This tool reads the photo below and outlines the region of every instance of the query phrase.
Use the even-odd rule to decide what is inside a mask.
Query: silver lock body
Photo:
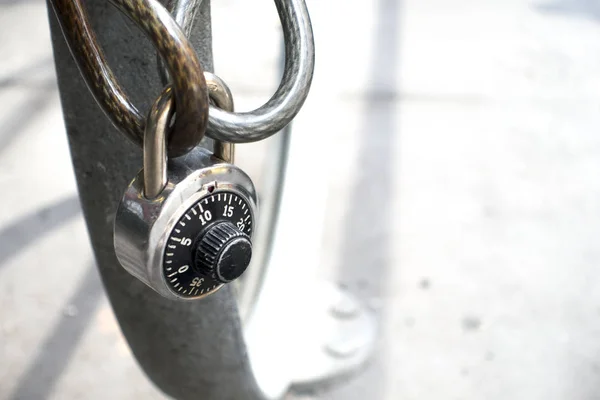
[[[149,199],[144,196],[143,172],[141,171],[128,187],[118,208],[115,218],[114,241],[116,254],[119,261],[126,270],[163,296],[173,299],[186,300],[203,297],[219,289],[222,284],[194,297],[184,297],[167,284],[163,267],[165,248],[170,235],[183,214],[195,204],[207,196],[222,192],[233,193],[243,199],[248,204],[251,220],[255,220],[257,209],[257,198],[255,188],[249,176],[236,166],[226,163],[215,157],[205,149],[198,147],[186,155],[169,161],[167,172],[167,183],[160,195],[153,199]]]

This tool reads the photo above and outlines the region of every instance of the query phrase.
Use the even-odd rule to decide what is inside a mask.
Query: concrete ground
[[[589,0],[439,0],[309,1],[317,43],[317,67],[312,94],[297,121],[295,135],[314,135],[315,146],[331,146],[331,159],[322,161],[329,188],[321,264],[323,276],[355,292],[378,316],[382,331],[372,365],[352,380],[314,396],[323,399],[433,399],[588,400],[600,398],[600,245],[600,134],[600,3]],[[124,341],[100,286],[79,209],[54,77],[44,2],[37,0],[0,0],[0,179],[2,188],[0,216],[0,399],[163,399],[140,371]],[[279,42],[276,14],[272,4],[227,0],[213,3],[216,70],[232,87],[239,109],[248,109],[266,100],[273,89]]]

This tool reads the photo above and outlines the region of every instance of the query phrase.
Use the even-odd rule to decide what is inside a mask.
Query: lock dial
[[[174,225],[167,239],[163,257],[163,275],[165,283],[176,295],[186,298],[196,298],[210,293],[240,276],[245,270],[250,262],[252,252],[251,239],[253,224],[252,210],[244,197],[232,191],[215,191],[200,199],[186,211]]]

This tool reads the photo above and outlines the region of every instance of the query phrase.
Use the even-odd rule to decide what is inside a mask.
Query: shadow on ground
[[[45,235],[51,233],[80,215],[81,211],[77,196],[73,196],[59,201],[51,205],[44,207],[22,217],[7,226],[0,228],[0,269],[11,258],[18,254],[36,241],[41,239]],[[31,233],[35,231],[35,235]]]
[[[87,266],[87,271],[70,298],[62,309],[66,311],[57,323],[53,331],[50,331],[32,359],[29,369],[21,377],[16,388],[9,398],[13,400],[38,399],[48,398],[61,376],[65,371],[86,330],[93,318],[102,298],[103,291],[99,276],[94,264]]]
[[[557,13],[596,20],[600,20],[600,2],[596,0],[559,0],[557,1],[536,5],[536,8],[542,12]]]
[[[401,0],[379,0],[372,60],[371,59],[367,94],[364,99],[363,123],[359,130],[360,139],[356,163],[357,169],[351,189],[346,220],[341,230],[345,235],[342,240],[338,282],[366,302],[381,298],[385,303],[386,293],[385,286],[389,277],[390,263],[391,212],[394,195],[392,191],[395,185],[394,150],[398,135],[396,96],[390,93],[398,90],[397,79],[399,68],[399,45]],[[389,373],[379,358],[387,344],[380,341],[375,350],[375,358],[366,372],[326,397],[343,400],[366,399],[378,400],[385,398],[385,383]],[[382,308],[377,312],[382,319]]]

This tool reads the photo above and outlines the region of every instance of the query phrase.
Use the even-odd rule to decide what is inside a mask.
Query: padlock
[[[114,242],[117,258],[125,269],[160,294],[168,298],[188,300],[201,298],[215,292],[225,284],[239,277],[249,265],[252,254],[252,238],[257,210],[257,198],[254,186],[248,175],[239,168],[216,157],[200,146],[184,156],[167,161],[166,138],[173,107],[171,93],[167,88],[154,104],[148,116],[144,140],[144,167],[128,187],[121,201],[115,217]]]

